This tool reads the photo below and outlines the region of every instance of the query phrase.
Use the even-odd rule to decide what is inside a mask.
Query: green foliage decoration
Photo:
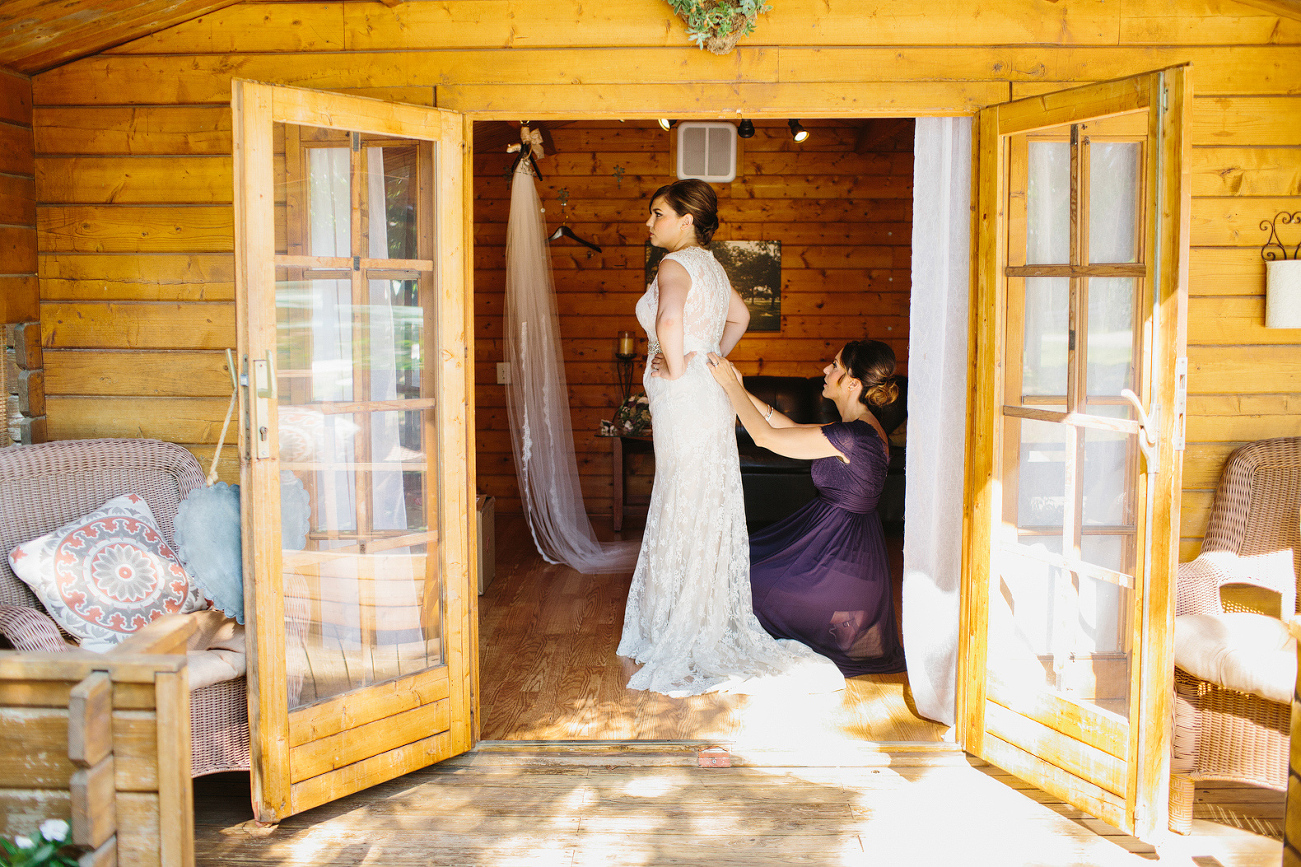
[[[42,823],[39,830],[33,837],[17,836],[12,840],[0,838],[0,863],[12,867],[76,867],[79,863],[80,848],[73,845],[71,839],[71,827],[65,820],[49,819]]]
[[[688,36],[701,48],[720,55],[726,54],[733,50],[738,39],[753,32],[757,16],[770,10],[772,6],[760,0],[667,0],[674,11],[686,24]]]

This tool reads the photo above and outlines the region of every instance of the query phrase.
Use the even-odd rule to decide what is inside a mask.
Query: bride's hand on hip
[[[652,377],[656,378],[660,378],[671,381],[679,377],[672,377],[669,373],[663,361],[663,357],[661,353],[656,353],[649,362]],[[696,351],[688,352],[684,357],[684,361],[683,374],[697,353]]]
[[[712,352],[707,355],[707,366],[716,381],[726,389],[734,382],[743,386],[743,378],[741,374],[729,360]]]

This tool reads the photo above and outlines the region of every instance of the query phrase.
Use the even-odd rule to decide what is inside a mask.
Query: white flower
[[[59,819],[48,819],[42,823],[39,830],[42,836],[48,841],[60,841],[66,838],[71,827],[67,821]]]
[[[29,837],[18,835],[14,837],[13,842],[18,849],[29,849],[33,848],[33,842]]]

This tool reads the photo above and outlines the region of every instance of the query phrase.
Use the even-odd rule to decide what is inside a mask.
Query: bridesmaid
[[[813,460],[811,474],[819,496],[786,519],[750,536],[751,584],[755,615],[773,637],[797,640],[834,661],[845,676],[902,671],[905,663],[896,625],[887,552],[877,507],[889,463],[889,443],[871,408],[888,406],[899,398],[894,355],[889,346],[873,339],[849,342],[824,369],[824,396],[835,403],[842,421],[827,425],[799,425],[745,390],[740,374],[727,359],[710,354],[709,367],[727,394],[743,425],[757,444],[788,457]]]

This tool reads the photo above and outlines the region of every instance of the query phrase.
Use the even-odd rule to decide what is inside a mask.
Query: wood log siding
[[[37,269],[36,192],[32,121],[32,87],[30,78],[0,68],[0,323],[34,321],[39,317]]]
[[[536,120],[548,117],[734,116],[735,108],[761,109],[765,118],[967,113],[981,104],[1192,61],[1193,245],[1190,255],[1189,417],[1181,533],[1185,560],[1196,553],[1224,456],[1241,442],[1299,432],[1301,334],[1264,330],[1260,219],[1301,207],[1301,21],[1235,0],[1104,0],[1085,4],[1027,0],[939,9],[886,0],[869,17],[855,0],[782,0],[730,56],[718,57],[696,50],[660,0],[611,0],[596,7],[576,1],[432,0],[389,7],[371,2],[245,2],[34,77],[42,303],[65,324],[46,333],[51,435],[92,435],[98,422],[74,419],[89,402],[103,409],[98,418],[122,418],[119,408],[142,412],[141,426],[164,432],[182,409],[202,415],[223,377],[220,350],[177,331],[175,346],[137,346],[127,306],[113,309],[125,319],[117,346],[83,346],[72,323],[80,303],[229,304],[229,202],[217,180],[230,170],[229,78],[242,76]],[[628,322],[638,283],[609,282],[640,270],[629,249],[611,245],[602,256],[555,267],[579,289],[561,291],[562,330],[571,340],[574,317],[589,312],[603,348],[575,343],[570,390],[596,388],[584,411],[576,393],[575,428],[584,437],[614,393],[608,362],[578,360],[611,349],[615,322]],[[488,436],[504,408],[493,408],[492,317],[499,316],[502,277],[489,258],[495,228],[479,227],[476,290],[479,426]],[[586,202],[593,236],[606,223],[637,228],[621,199],[604,208],[611,170],[581,138],[558,149],[555,178],[586,178],[587,187],[571,186],[571,215]],[[788,328],[807,315],[865,315],[852,299],[828,293],[821,312],[784,308]],[[170,352],[201,383],[196,394],[181,375],[149,375],[157,354]],[[192,449],[211,448],[222,414],[215,409],[208,426],[186,426]],[[728,204],[749,207],[763,196],[745,173]],[[790,222],[778,214],[736,212],[734,224]],[[510,468],[480,457],[480,476],[509,478]],[[645,163],[628,163],[622,187],[639,186]],[[174,159],[175,185],[160,166],[145,157]],[[501,183],[501,169],[482,166],[482,183]],[[131,233],[134,217],[145,217],[150,234]],[[757,175],[775,173],[770,165],[754,164]]]

